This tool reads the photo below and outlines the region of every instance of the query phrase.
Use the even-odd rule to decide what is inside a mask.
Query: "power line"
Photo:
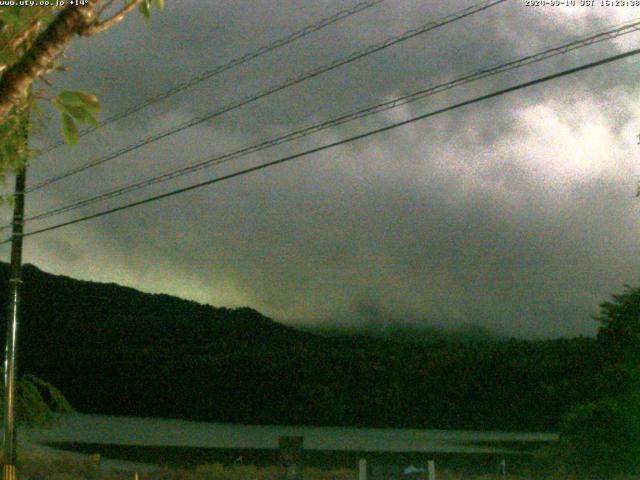
[[[350,8],[342,10],[332,15],[268,44],[246,53],[212,69],[202,73],[151,97],[121,112],[115,114],[99,122],[100,128],[134,114],[147,107],[192,87],[199,83],[250,61],[260,56],[278,49],[322,29],[385,1],[386,0],[364,0]],[[63,140],[51,144],[42,150],[42,155],[67,144]],[[88,127],[80,131],[80,137],[97,130],[92,127]]]
[[[255,144],[177,168],[124,185],[106,191],[26,218],[26,221],[40,220],[80,208],[84,206],[123,195],[151,185],[163,182],[236,159],[268,148],[304,137],[320,131],[391,109],[471,82],[545,60],[558,55],[637,31],[640,26],[640,18],[587,36],[580,37],[571,41],[504,63],[481,69],[450,81],[433,86],[346,114],[270,139],[261,141]],[[4,225],[0,230],[8,228]]]
[[[397,36],[392,37],[380,43],[372,45],[364,49],[325,65],[316,68],[288,80],[283,83],[270,87],[250,96],[244,97],[221,108],[209,113],[180,124],[162,132],[151,135],[143,139],[104,156],[45,180],[27,189],[27,193],[34,191],[71,176],[112,160],[146,145],[187,129],[256,101],[352,62],[427,32],[503,3],[509,0],[485,0],[485,1],[448,15],[438,20],[429,22],[418,28],[409,30]]]
[[[542,77],[465,101],[398,122],[338,141],[323,145],[256,166],[181,188],[92,214],[26,233],[22,236],[31,236],[89,220],[159,200],[244,175],[306,156],[359,140],[434,116],[509,93],[536,85],[558,78],[640,54],[640,49],[636,49],[587,64]],[[11,239],[3,241],[0,245],[8,243]]]

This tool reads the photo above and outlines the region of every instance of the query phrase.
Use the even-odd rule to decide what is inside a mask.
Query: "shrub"
[[[636,393],[614,398],[609,398],[578,406],[569,412],[564,419],[561,429],[561,456],[567,468],[582,478],[610,478],[615,475],[640,475],[640,394]]]
[[[55,413],[71,412],[73,409],[61,392],[55,387],[49,383],[39,378],[32,375],[25,375],[16,383],[16,421],[19,426],[25,426],[29,427],[50,425],[54,423]],[[4,416],[4,388],[0,388],[0,422]]]

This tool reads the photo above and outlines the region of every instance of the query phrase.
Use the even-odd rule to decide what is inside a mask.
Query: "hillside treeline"
[[[419,342],[384,340],[361,335],[323,336],[300,332],[277,323],[251,309],[214,308],[164,295],[151,295],[113,284],[100,284],[51,275],[27,265],[24,275],[23,321],[20,328],[19,371],[34,374],[56,385],[79,412],[123,415],[177,417],[198,420],[271,424],[337,425],[467,429],[558,430],[562,416],[576,404],[587,404],[620,391],[629,382],[623,373],[611,374],[610,350],[601,342],[588,338],[541,341],[505,340],[470,342],[445,341]],[[0,264],[0,296],[7,299],[8,269]]]

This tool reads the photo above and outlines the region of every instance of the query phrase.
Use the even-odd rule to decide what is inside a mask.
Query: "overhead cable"
[[[27,189],[27,193],[34,191],[117,158],[127,153],[202,123],[283,90],[382,50],[420,35],[508,1],[509,0],[487,0],[446,16],[438,20],[431,21],[415,29],[409,30],[397,36],[389,38],[382,42],[368,47],[325,65],[313,69],[279,84],[272,86],[252,95],[244,97],[227,105],[201,116],[195,118],[158,133],[154,134],[99,158],[46,179]]]
[[[634,32],[640,27],[640,19],[614,27],[558,45],[503,63],[480,69],[449,81],[435,85],[380,103],[293,131],[286,134],[218,155],[181,167],[170,169],[162,173],[104,191],[53,209],[35,214],[26,218],[27,222],[48,218],[98,202],[113,198],[153,185],[231,161],[271,147],[305,137],[323,130],[341,125],[362,118],[398,107],[459,86],[545,60],[558,55]],[[4,225],[0,230],[9,227]]]
[[[446,107],[417,116],[341,140],[310,149],[272,161],[184,187],[88,215],[64,222],[25,233],[24,237],[36,235],[107,215],[166,198],[224,181],[298,159],[306,156],[369,137],[447,112],[536,85],[558,78],[574,74],[589,69],[640,54],[640,49],[635,49],[630,51],[577,67],[522,83]],[[11,238],[0,243],[0,245],[10,242]]]
[[[170,88],[126,109],[100,121],[98,126],[103,127],[132,115],[145,108],[161,101],[222,73],[241,65],[272,51],[276,50],[308,35],[379,4],[386,0],[366,0],[360,2],[352,7],[333,14],[273,42],[250,51],[210,70],[206,71]],[[49,145],[41,150],[41,154],[47,153],[61,146],[66,145],[66,141],[59,141]],[[87,127],[80,131],[78,135],[83,136],[96,130],[92,127]]]

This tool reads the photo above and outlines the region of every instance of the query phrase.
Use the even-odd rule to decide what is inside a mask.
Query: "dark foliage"
[[[598,340],[609,350],[615,361],[632,362],[638,363],[640,359],[640,288],[634,288],[627,286],[625,292],[612,296],[612,301],[605,302],[600,305],[601,310],[600,315],[594,318],[601,324],[598,334]]]
[[[565,417],[561,426],[563,463],[581,478],[607,478],[617,474],[640,475],[640,288],[627,287],[624,293],[613,296],[613,301],[602,303],[600,315],[594,319],[601,323],[598,335],[598,345],[601,351],[606,351],[600,371],[603,385],[604,378],[613,379],[618,385],[614,388],[607,388],[607,393],[595,402],[581,404],[572,409]]]
[[[532,342],[520,340],[450,342],[441,340],[428,344],[360,336],[329,337],[300,332],[277,323],[248,308],[237,309],[215,308],[164,295],[147,294],[112,284],[100,284],[51,275],[30,266],[25,267],[24,321],[21,327],[20,366],[23,372],[33,373],[57,385],[78,411],[143,416],[181,417],[200,420],[263,423],[390,426],[404,427],[557,430],[562,415],[574,404],[591,402],[616,390],[624,380],[607,375],[603,352],[594,339],[582,338]],[[8,267],[0,263],[0,292],[7,292]]]
[[[562,459],[565,466],[582,478],[610,478],[616,475],[640,475],[640,395],[634,394],[605,399],[575,407],[565,418],[562,424]]]

